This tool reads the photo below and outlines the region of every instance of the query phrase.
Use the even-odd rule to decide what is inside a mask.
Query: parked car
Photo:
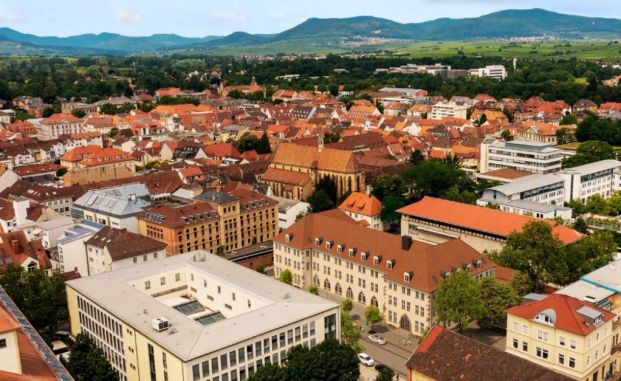
[[[359,353],[358,356],[360,362],[365,365],[369,367],[374,366],[375,362],[372,357],[365,353]]]
[[[367,337],[369,340],[379,345],[385,345],[386,343],[386,342],[385,338],[381,336],[376,334],[372,334]]]

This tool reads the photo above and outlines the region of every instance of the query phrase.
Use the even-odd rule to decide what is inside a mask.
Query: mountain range
[[[312,18],[288,30],[275,34],[251,34],[244,32],[236,32],[226,36],[184,37],[173,34],[159,34],[143,37],[131,37],[113,33],[87,34],[65,37],[43,37],[19,32],[9,28],[0,28],[0,54],[49,55],[84,55],[113,54],[120,55],[165,52],[215,52],[230,49],[243,51],[245,47],[273,46],[287,53],[301,52],[311,44],[318,49],[341,46],[344,42],[368,40],[377,44],[392,40],[425,41],[456,40],[499,39],[516,37],[551,36],[564,39],[611,38],[621,38],[621,19],[597,18],[562,14],[541,9],[525,10],[505,10],[474,18],[454,19],[444,18],[418,23],[401,23],[371,16],[326,19]]]

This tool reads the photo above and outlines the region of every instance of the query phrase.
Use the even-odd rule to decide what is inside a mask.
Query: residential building
[[[275,197],[270,197],[278,202],[279,226],[280,230],[288,228],[296,222],[299,216],[308,213],[310,209],[310,204],[302,201]]]
[[[383,225],[380,214],[381,214],[382,206],[381,202],[375,196],[359,192],[352,192],[337,208],[342,211],[355,220],[358,221],[364,225],[377,230],[383,230]]]
[[[419,344],[406,363],[407,369],[406,381],[430,381],[459,380],[494,381],[569,381],[573,379],[557,373],[547,368],[506,352],[493,346],[455,332],[436,324]]]
[[[39,269],[45,272],[46,274],[51,275],[52,271],[52,265],[40,240],[28,240],[25,233],[21,229],[10,233],[0,232],[0,273],[4,272],[8,266],[19,266],[28,271],[32,271],[35,269]]]
[[[506,68],[502,65],[488,65],[488,66],[481,68],[470,69],[469,72],[470,75],[480,77],[488,77],[493,79],[502,80],[506,78],[507,74]]]
[[[62,215],[69,216],[71,207],[75,198],[83,194],[83,190],[75,187],[58,187],[46,186],[22,180],[18,180],[10,186],[6,188],[0,193],[0,197],[10,199],[26,199],[30,201],[30,205],[38,204],[50,208],[55,212]]]
[[[371,305],[379,308],[387,324],[401,328],[418,335],[435,322],[434,303],[434,294],[444,278],[457,269],[464,269],[474,277],[495,276],[495,264],[461,240],[456,239],[437,245],[366,228],[337,209],[308,215],[274,238],[274,269],[276,278],[287,269],[292,272],[292,285],[307,290],[312,284],[335,297],[349,299],[363,307]]]
[[[498,169],[510,169],[524,171],[537,174],[543,174],[554,173],[560,171],[562,167],[563,154],[562,150],[542,143],[526,141],[510,141],[506,142],[487,139],[481,145],[480,172],[484,173]]]
[[[124,228],[134,233],[138,231],[137,215],[141,213],[144,209],[151,205],[150,194],[145,184],[135,183],[114,187],[95,189],[90,190],[75,201],[71,209],[71,216],[78,221],[84,220],[91,221],[117,228]]]
[[[605,380],[618,369],[618,365],[611,359],[614,314],[602,309],[591,303],[579,300],[563,294],[553,294],[541,299],[524,303],[507,310],[507,328],[506,351],[577,380],[594,381]]]
[[[34,124],[38,131],[38,139],[45,141],[56,139],[61,135],[69,135],[81,132],[83,131],[82,119],[76,117],[69,113],[54,113],[50,117],[42,119],[32,119],[28,121]]]
[[[4,289],[0,285],[0,379],[8,381],[49,381],[53,380],[66,381],[73,381],[72,377],[45,342],[19,309]]]
[[[167,244],[167,255],[174,255],[200,249],[206,250],[216,253],[223,253],[254,244],[271,240],[278,232],[278,221],[277,202],[259,193],[245,190],[237,190],[229,193],[209,191],[197,197],[195,203],[183,205],[159,205],[149,209],[138,215],[138,230],[139,234],[158,240]]]
[[[526,224],[536,219],[533,217],[509,213],[485,207],[472,205],[431,197],[424,197],[423,199],[398,210],[401,215],[401,233],[410,236],[414,239],[428,242],[439,243],[454,239],[459,238],[480,252],[501,249],[508,235],[512,233],[521,231]],[[551,220],[546,220],[552,227],[552,232],[565,244],[570,244],[582,238],[580,233],[563,225]]]
[[[468,106],[464,104],[459,104],[452,102],[440,102],[433,105],[432,108],[431,114],[429,115],[429,119],[442,119],[448,117],[454,118],[467,119],[467,114]]]
[[[90,276],[105,272],[114,270],[162,258],[166,257],[166,244],[156,240],[130,232],[125,229],[118,229],[107,226],[105,226],[90,238],[84,242],[88,261],[88,274],[80,274],[83,276],[89,275]]]
[[[172,380],[187,381],[210,380],[246,380],[265,363],[280,364],[286,361],[288,350],[297,344],[312,347],[329,338],[340,338],[340,306],[303,290],[299,290],[257,272],[203,251],[198,251],[137,265],[89,277],[66,282],[68,304],[72,336],[83,333],[91,337],[123,380]]]
[[[73,226],[65,230],[63,234],[57,239],[57,254],[52,259],[58,262],[58,267],[61,273],[75,270],[83,276],[88,276],[89,270],[85,242],[93,236],[100,230],[106,226],[92,221],[84,221],[79,224]]]
[[[576,167],[565,169],[559,173],[565,178],[565,201],[576,199],[586,202],[591,196],[598,194],[605,198],[609,198],[614,191],[621,189],[621,161],[612,160],[604,160]]]

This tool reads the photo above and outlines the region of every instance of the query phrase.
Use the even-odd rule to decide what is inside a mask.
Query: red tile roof
[[[519,231],[529,222],[538,220],[532,217],[514,214],[488,208],[431,197],[424,197],[423,199],[398,210],[402,214],[475,230],[488,234],[505,237],[514,232]],[[582,238],[582,234],[554,221],[548,220],[540,220],[551,224],[553,232],[564,244],[570,244]]]
[[[381,213],[382,205],[380,201],[375,196],[366,194],[361,192],[353,192],[339,205],[338,209],[355,213],[361,214],[367,216],[377,216]]]

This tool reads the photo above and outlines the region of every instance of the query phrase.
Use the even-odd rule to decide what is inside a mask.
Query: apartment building
[[[472,76],[483,77],[488,77],[493,79],[502,80],[506,78],[507,74],[506,68],[502,65],[488,65],[488,66],[481,68],[470,69],[468,73]]]
[[[86,220],[81,223],[73,226],[65,230],[61,236],[57,240],[58,245],[56,255],[52,258],[57,262],[61,273],[72,271],[78,271],[81,275],[85,276],[89,273],[85,242],[102,229],[105,225]]]
[[[608,379],[608,375],[615,372],[617,365],[611,358],[613,323],[614,314],[602,309],[591,303],[579,300],[563,294],[553,294],[538,300],[527,302],[507,310],[507,330],[506,351],[570,377],[576,380],[601,381]]]
[[[468,106],[464,104],[458,104],[454,102],[440,102],[433,105],[431,113],[428,119],[442,119],[446,117],[458,118],[463,119],[467,119],[467,114]]]
[[[565,200],[568,201],[574,199],[578,199],[585,203],[592,195],[598,194],[605,198],[609,198],[614,191],[621,189],[621,161],[612,160],[604,160],[572,168],[564,169],[560,174],[565,178]]]
[[[364,225],[377,230],[383,230],[383,224],[381,220],[381,214],[382,204],[375,196],[366,194],[361,192],[352,192],[337,208],[353,219],[358,221]]]
[[[401,234],[408,235],[414,239],[434,243],[442,243],[456,238],[460,238],[469,245],[481,252],[488,250],[498,250],[502,248],[509,234],[521,231],[526,224],[534,220],[534,217],[509,213],[485,207],[472,205],[431,197],[425,197],[421,200],[397,210],[402,215],[401,222]],[[552,233],[556,236],[565,244],[570,244],[582,238],[582,234],[552,220],[546,220],[552,227]]]
[[[278,232],[278,202],[255,192],[244,190],[237,190],[229,193],[210,191],[204,193],[196,198],[194,203],[182,205],[160,205],[149,209],[138,215],[138,230],[139,234],[158,240],[167,244],[167,255],[174,255],[190,251],[201,249],[219,253],[223,253],[254,244],[271,240]]]
[[[326,339],[340,337],[340,309],[339,305],[282,283],[220,257],[203,251],[198,251],[159,260],[93,276],[66,282],[68,304],[72,336],[83,332],[91,337],[123,380],[244,381],[265,363],[280,364],[286,360],[288,350],[297,344],[312,347]]]
[[[443,279],[458,269],[469,271],[474,277],[495,276],[495,264],[464,242],[458,239],[435,245],[367,228],[338,210],[307,215],[274,238],[274,265],[276,278],[287,269],[292,272],[292,285],[307,290],[312,284],[333,296],[349,299],[362,306],[374,305],[383,313],[386,323],[419,335],[435,322],[433,295]]]
[[[56,113],[47,118],[41,119],[34,119],[28,120],[38,129],[38,139],[45,141],[56,139],[61,135],[69,135],[81,132],[83,131],[82,119],[76,117],[69,113]]]
[[[506,142],[487,139],[481,145],[480,172],[483,173],[499,169],[510,169],[514,170],[525,171],[536,174],[545,174],[554,173],[560,171],[562,167],[562,161],[564,157],[563,151],[557,148],[542,143],[527,141],[510,141]]]

